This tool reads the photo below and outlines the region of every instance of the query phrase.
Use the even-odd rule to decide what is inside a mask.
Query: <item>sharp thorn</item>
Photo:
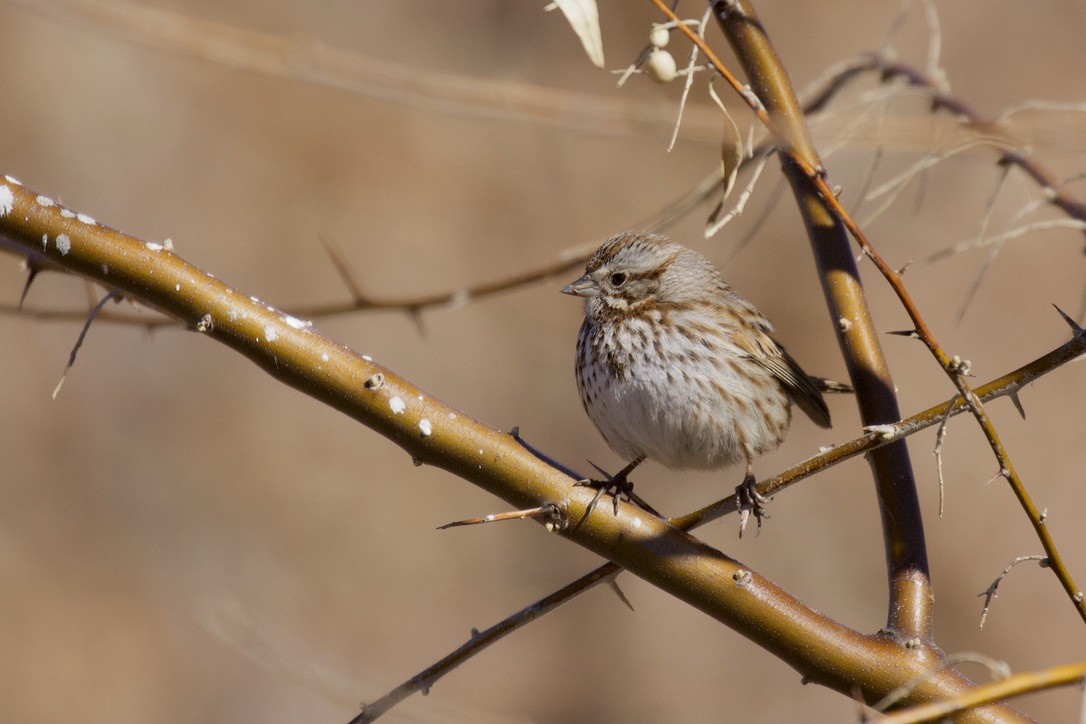
[[[28,268],[28,275],[18,302],[18,309],[21,310],[32,283],[34,281],[40,270],[28,261],[27,270]]]
[[[347,266],[345,261],[337,248],[331,242],[321,237],[319,240],[323,246],[338,274],[352,296],[355,303],[360,303],[365,301],[365,297],[360,288],[354,280]]]
[[[611,479],[612,476],[605,470],[590,460],[586,461],[599,473],[604,476],[605,480]]]
[[[1071,327],[1075,334],[1081,334],[1085,329],[1056,305],[1054,303],[1053,306],[1061,316],[1067,324]]]
[[[1010,393],[1009,396],[1023,420],[1026,419],[1026,414],[1023,406],[1021,402],[1017,390],[1016,392]]]
[[[918,339],[919,337],[918,332],[914,329],[912,330],[904,330],[890,331],[886,332],[886,334],[905,337],[913,339]]]
[[[407,311],[413,322],[420,337],[424,338],[426,337],[426,333],[420,309],[416,307],[412,307]]]
[[[618,584],[616,580],[612,579],[607,583],[612,590],[627,607],[633,612],[635,610],[631,603]]]

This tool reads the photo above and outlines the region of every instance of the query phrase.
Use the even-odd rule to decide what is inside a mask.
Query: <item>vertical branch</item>
[[[888,423],[900,418],[894,387],[871,317],[845,227],[793,157],[816,169],[822,168],[790,81],[749,1],[723,0],[712,4],[718,21],[750,80],[752,93],[759,99],[779,140],[790,152],[782,155],[782,165],[791,184],[808,231],[830,312],[852,381],[865,425]],[[904,441],[873,451],[868,457],[874,472],[884,532],[890,593],[888,628],[905,637],[931,641],[932,596],[921,513],[911,463]]]

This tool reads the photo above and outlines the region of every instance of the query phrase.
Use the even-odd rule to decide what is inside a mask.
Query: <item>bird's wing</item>
[[[778,380],[797,405],[819,426],[826,428],[831,426],[829,410],[819,388],[785,349],[764,330],[753,327],[738,331],[734,335],[735,343],[750,355],[752,359],[769,372]]]

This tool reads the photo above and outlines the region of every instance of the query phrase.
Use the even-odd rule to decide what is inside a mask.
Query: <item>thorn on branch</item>
[[[1053,303],[1054,307],[1064,320],[1072,329],[1075,335],[1081,334],[1084,330],[1084,328],[1068,315],[1059,307]]]
[[[18,302],[17,309],[21,311],[25,300],[32,283],[35,279],[42,269],[30,258],[26,258],[25,263],[28,275]]]
[[[1008,395],[1011,399],[1015,407],[1024,421],[1026,418],[1026,414],[1023,406],[1020,400],[1019,395],[1017,391],[1009,393]]]
[[[635,610],[631,603],[618,584],[616,580],[613,578],[607,582],[611,589],[627,607],[630,611],[635,612]]]
[[[890,331],[886,332],[886,334],[905,337],[912,339],[919,339],[919,333],[914,329],[910,330],[900,330]]]
[[[414,324],[420,337],[425,338],[426,336],[426,331],[423,323],[422,312],[421,308],[418,306],[410,306],[406,311]]]
[[[78,351],[83,343],[91,324],[104,305],[111,299],[119,301],[123,295],[117,290],[110,290],[104,297],[93,306],[88,315],[76,342],[71,351],[69,359],[59,381],[52,394],[52,398],[56,399],[69,371],[73,365],[77,355]]]
[[[347,265],[345,260],[338,249],[328,240],[321,238],[320,242],[323,246],[338,274],[352,296],[352,300],[356,305],[363,306],[369,301],[353,277]]]
[[[548,519],[545,525],[549,531],[562,530],[567,526],[559,506],[554,503],[548,503],[540,507],[490,515],[456,521],[439,526],[437,530],[443,530],[455,527],[474,525],[510,520],[516,520],[536,518],[543,518]]]

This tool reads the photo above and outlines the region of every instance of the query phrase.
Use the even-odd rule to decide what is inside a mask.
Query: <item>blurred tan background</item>
[[[443,471],[415,467],[395,445],[272,380],[229,350],[183,331],[95,324],[57,401],[49,400],[80,326],[6,315],[0,318],[0,714],[5,721],[340,721],[482,629],[597,565],[599,559],[527,522],[436,532],[440,523],[505,509],[502,503]],[[348,297],[319,240],[335,243],[368,293],[395,296],[441,291],[529,270],[638,222],[717,168],[719,149],[695,128],[668,155],[666,124],[630,134],[451,113],[312,82],[240,70],[137,42],[105,24],[75,19],[75,4],[0,1],[0,167],[38,191],[148,241],[171,238],[179,254],[240,289],[289,310]],[[389,715],[390,721],[848,721],[856,706],[836,693],[800,683],[798,674],[725,627],[630,576],[621,578],[636,613],[599,588],[499,644]],[[405,314],[375,313],[314,320],[318,328],[498,428],[520,427],[525,438],[574,468],[620,466],[583,414],[572,378],[572,356],[581,310],[554,281],[423,316],[424,336]],[[564,89],[670,117],[680,89],[635,76],[624,90],[589,64],[563,18],[534,2],[159,2],[147,7],[396,63],[426,80],[445,74]],[[1083,658],[1086,631],[1052,575],[1031,563],[1006,579],[984,630],[978,630],[982,591],[1012,558],[1041,548],[1005,483],[985,484],[997,467],[973,422],[957,417],[945,445],[946,516],[939,520],[932,430],[911,438],[937,596],[937,637],[948,652],[976,651],[1026,670]],[[831,616],[866,632],[885,623],[883,545],[867,466],[857,459],[776,497],[763,535],[737,540],[732,519],[700,535]],[[961,325],[954,321],[985,253],[912,266],[905,279],[945,347],[972,361],[978,382],[1003,374],[1064,342],[1069,332],[1050,304],[1078,313],[1084,289],[1083,237],[1075,231],[1047,231],[1009,243],[998,257]],[[1086,8],[1080,2],[940,3],[942,61],[954,93],[990,115],[1026,99],[1083,102]],[[712,240],[702,241],[703,205],[670,231],[722,265],[725,275],[775,322],[780,337],[812,374],[845,375],[798,216],[787,195],[750,245],[731,256],[770,197],[778,172],[771,162],[745,215]],[[990,405],[1000,431],[1078,581],[1086,580],[1084,366],[1073,362],[1024,392],[1025,422],[1005,399]],[[940,165],[867,228],[891,264],[918,260],[975,234],[998,179],[992,151],[977,149]],[[839,0],[828,3],[759,2],[762,17],[801,89],[834,63],[883,44],[900,4]],[[649,463],[636,476],[639,492],[668,515],[687,512],[732,490],[742,471],[674,474]],[[946,128],[927,119],[923,99],[891,102],[876,185],[910,165]],[[1061,112],[1020,117],[1019,130],[1062,178],[1086,169],[1084,120]],[[949,397],[951,386],[918,342],[884,338],[906,415]],[[600,5],[608,68],[621,68],[637,55],[657,14],[647,4],[607,0]],[[756,466],[766,476],[859,431],[852,400],[834,398],[835,430],[821,431],[799,418],[785,447]],[[869,133],[830,157],[827,166],[851,208],[876,147]],[[80,309],[87,296],[79,280],[48,274],[30,290],[27,307]],[[1064,690],[1021,700],[1022,708],[1044,721],[1074,721],[1082,694]],[[906,316],[870,266],[861,264],[881,330],[905,328]],[[929,33],[917,6],[893,39],[902,58],[924,66]],[[1016,172],[1003,190],[990,229],[1000,231],[1037,190]],[[0,255],[0,302],[16,302],[24,280],[17,256]],[[700,81],[691,117],[713,118]],[[820,132],[826,144],[849,118],[843,116]]]

